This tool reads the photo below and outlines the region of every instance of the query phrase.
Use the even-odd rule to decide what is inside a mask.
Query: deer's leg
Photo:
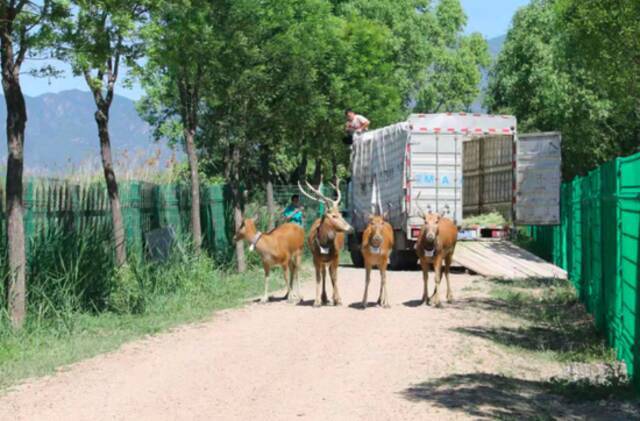
[[[427,260],[421,259],[420,262],[423,276],[424,290],[423,294],[422,301],[423,304],[428,305],[430,301],[429,299],[428,290],[428,283],[429,263],[425,261]]]
[[[450,284],[450,279],[449,275],[450,271],[450,267],[452,262],[452,256],[451,254],[446,257],[445,262],[445,274],[447,286],[447,302],[450,303],[453,301],[453,296]]]
[[[263,296],[260,300],[261,303],[267,303],[269,298],[268,295],[268,290],[270,274],[270,266],[265,263],[263,263],[264,273],[264,292]]]
[[[295,299],[292,289],[291,274],[290,267],[288,263],[285,263],[282,267],[284,279],[287,286],[287,292],[286,296],[288,302],[292,303]]]
[[[285,300],[289,299],[291,294],[291,289],[290,282],[288,278],[288,268],[287,264],[283,264],[285,265],[281,265],[285,282],[286,292],[283,298]]]
[[[297,299],[302,302],[303,298],[300,291],[300,284],[299,273],[301,262],[301,254],[299,253],[294,256],[293,261],[294,262],[292,270],[292,282],[296,282],[296,287]]]
[[[366,310],[368,298],[368,290],[370,282],[371,270],[371,266],[367,264],[365,268],[366,272],[365,279],[365,284],[364,293],[362,301],[362,308]]]
[[[338,266],[338,259],[332,261],[330,267],[330,273],[333,289],[333,297],[334,305],[337,306],[342,305],[342,301],[339,293],[338,284],[337,272]]]
[[[387,263],[385,262],[380,265],[381,288],[380,293],[380,297],[378,301],[380,305],[384,308],[389,308],[390,306],[387,289],[387,281],[386,277],[387,271]]]
[[[435,285],[435,288],[432,297],[432,302],[435,307],[440,307],[441,305],[439,294],[439,288],[442,276],[442,259],[439,255],[434,258]]]
[[[323,262],[322,264],[322,304],[325,305],[329,303],[328,297],[326,291],[326,274],[327,276],[326,269],[327,269],[325,264]]]
[[[321,263],[315,263],[316,275],[316,297],[314,303],[314,307],[318,307],[322,305],[321,297],[322,287],[324,283],[324,265]]]

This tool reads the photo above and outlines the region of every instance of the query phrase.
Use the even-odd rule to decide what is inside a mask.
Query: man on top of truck
[[[359,114],[356,114],[352,109],[348,109],[344,112],[347,119],[345,126],[346,135],[344,139],[344,143],[350,145],[353,143],[353,133],[359,133],[368,129],[370,122],[367,118]]]

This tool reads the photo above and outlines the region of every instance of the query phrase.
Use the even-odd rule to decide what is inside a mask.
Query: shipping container
[[[515,117],[460,113],[414,114],[407,121],[354,136],[351,158],[351,182],[349,188],[349,212],[356,234],[350,237],[349,244],[355,265],[360,263],[359,239],[366,226],[368,214],[388,211],[395,234],[395,249],[392,255],[392,266],[401,267],[410,262],[415,263],[414,244],[423,223],[422,215],[426,211],[441,212],[460,225],[464,216],[499,210],[509,221],[517,210],[520,224],[532,218],[539,222],[546,216],[549,223],[553,223],[554,210],[539,208],[554,206],[554,188],[559,195],[560,175],[559,165],[560,153],[552,148],[559,145],[559,136],[555,134],[524,136],[525,144],[519,149]],[[540,171],[554,171],[541,178]],[[538,163],[536,157],[539,153],[544,164]],[[543,189],[538,185],[538,181],[547,183]]]

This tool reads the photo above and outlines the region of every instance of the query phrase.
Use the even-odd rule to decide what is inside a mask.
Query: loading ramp
[[[542,278],[568,279],[566,271],[550,263],[506,240],[483,239],[478,240],[458,241],[453,258],[453,265],[464,267],[471,271],[487,277],[509,279]]]

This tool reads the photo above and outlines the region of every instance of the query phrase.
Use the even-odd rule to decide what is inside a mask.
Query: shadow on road
[[[472,417],[482,419],[552,419],[557,418],[602,419],[638,419],[638,407],[631,404],[623,404],[615,400],[615,390],[605,385],[591,385],[588,390],[581,390],[589,394],[567,388],[564,384],[552,381],[534,381],[487,373],[472,373],[468,374],[455,374],[431,381],[414,385],[401,392],[403,397],[414,402],[428,402],[449,410],[462,412]],[[562,394],[571,392],[573,400],[566,399]],[[594,395],[607,401],[594,402]]]

